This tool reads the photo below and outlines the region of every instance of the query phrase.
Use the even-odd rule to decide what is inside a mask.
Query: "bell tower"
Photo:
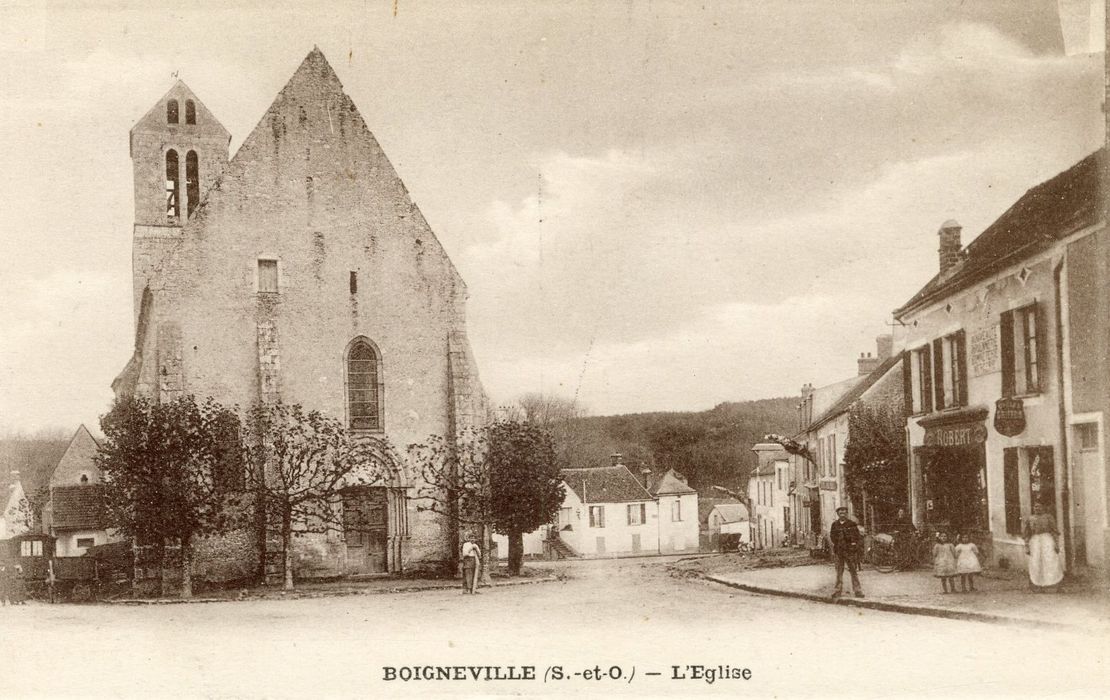
[[[205,190],[222,174],[228,163],[230,135],[185,83],[179,80],[135,125],[130,131],[130,155],[133,163],[134,207],[133,273],[135,312],[137,316],[142,292],[157,269],[167,244],[182,234],[183,228],[203,199]]]

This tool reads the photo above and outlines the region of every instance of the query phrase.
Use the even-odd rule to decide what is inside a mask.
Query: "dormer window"
[[[196,125],[196,108],[193,100],[186,100],[185,105],[185,123],[188,125]]]
[[[179,123],[179,104],[177,100],[169,100],[167,103],[167,123],[170,124],[175,125]]]

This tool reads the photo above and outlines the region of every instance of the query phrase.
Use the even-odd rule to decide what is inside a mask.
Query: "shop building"
[[[992,565],[1024,568],[1022,526],[1037,501],[1054,515],[1061,530],[1069,569],[1082,564],[1105,569],[1106,543],[1105,430],[1101,400],[1073,391],[1076,371],[1088,373],[1096,384],[1097,346],[1106,347],[1107,317],[1074,317],[1077,305],[1105,303],[1106,285],[1091,281],[1097,270],[1076,279],[1069,269],[1091,267],[1086,248],[1105,240],[1099,152],[1029,191],[965,248],[961,244],[961,226],[951,219],[939,228],[939,273],[893,314],[903,330],[903,376],[910,469],[909,492],[915,523],[927,529],[969,534],[987,554]],[[1090,347],[1075,343],[1068,329],[1080,323],[1091,329]],[[1079,394],[1091,400],[1082,413],[1074,411]],[[1090,452],[1093,457],[1078,457],[1076,447]],[[1095,287],[1082,293],[1080,283]]]

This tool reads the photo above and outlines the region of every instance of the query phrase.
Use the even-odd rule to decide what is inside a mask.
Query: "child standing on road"
[[[937,536],[938,540],[933,549],[934,575],[942,580],[943,593],[955,592],[956,560],[955,546],[949,541],[947,532],[938,532]]]
[[[974,575],[982,571],[978,546],[971,542],[968,535],[964,533],[959,536],[959,544],[955,546],[956,560],[956,571],[960,575],[962,592],[975,591],[974,582]]]

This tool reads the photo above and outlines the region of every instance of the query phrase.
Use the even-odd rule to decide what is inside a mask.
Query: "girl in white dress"
[[[979,550],[966,533],[959,535],[959,544],[955,545],[956,561],[956,571],[960,575],[962,592],[975,591],[974,582],[974,575],[982,571]]]

